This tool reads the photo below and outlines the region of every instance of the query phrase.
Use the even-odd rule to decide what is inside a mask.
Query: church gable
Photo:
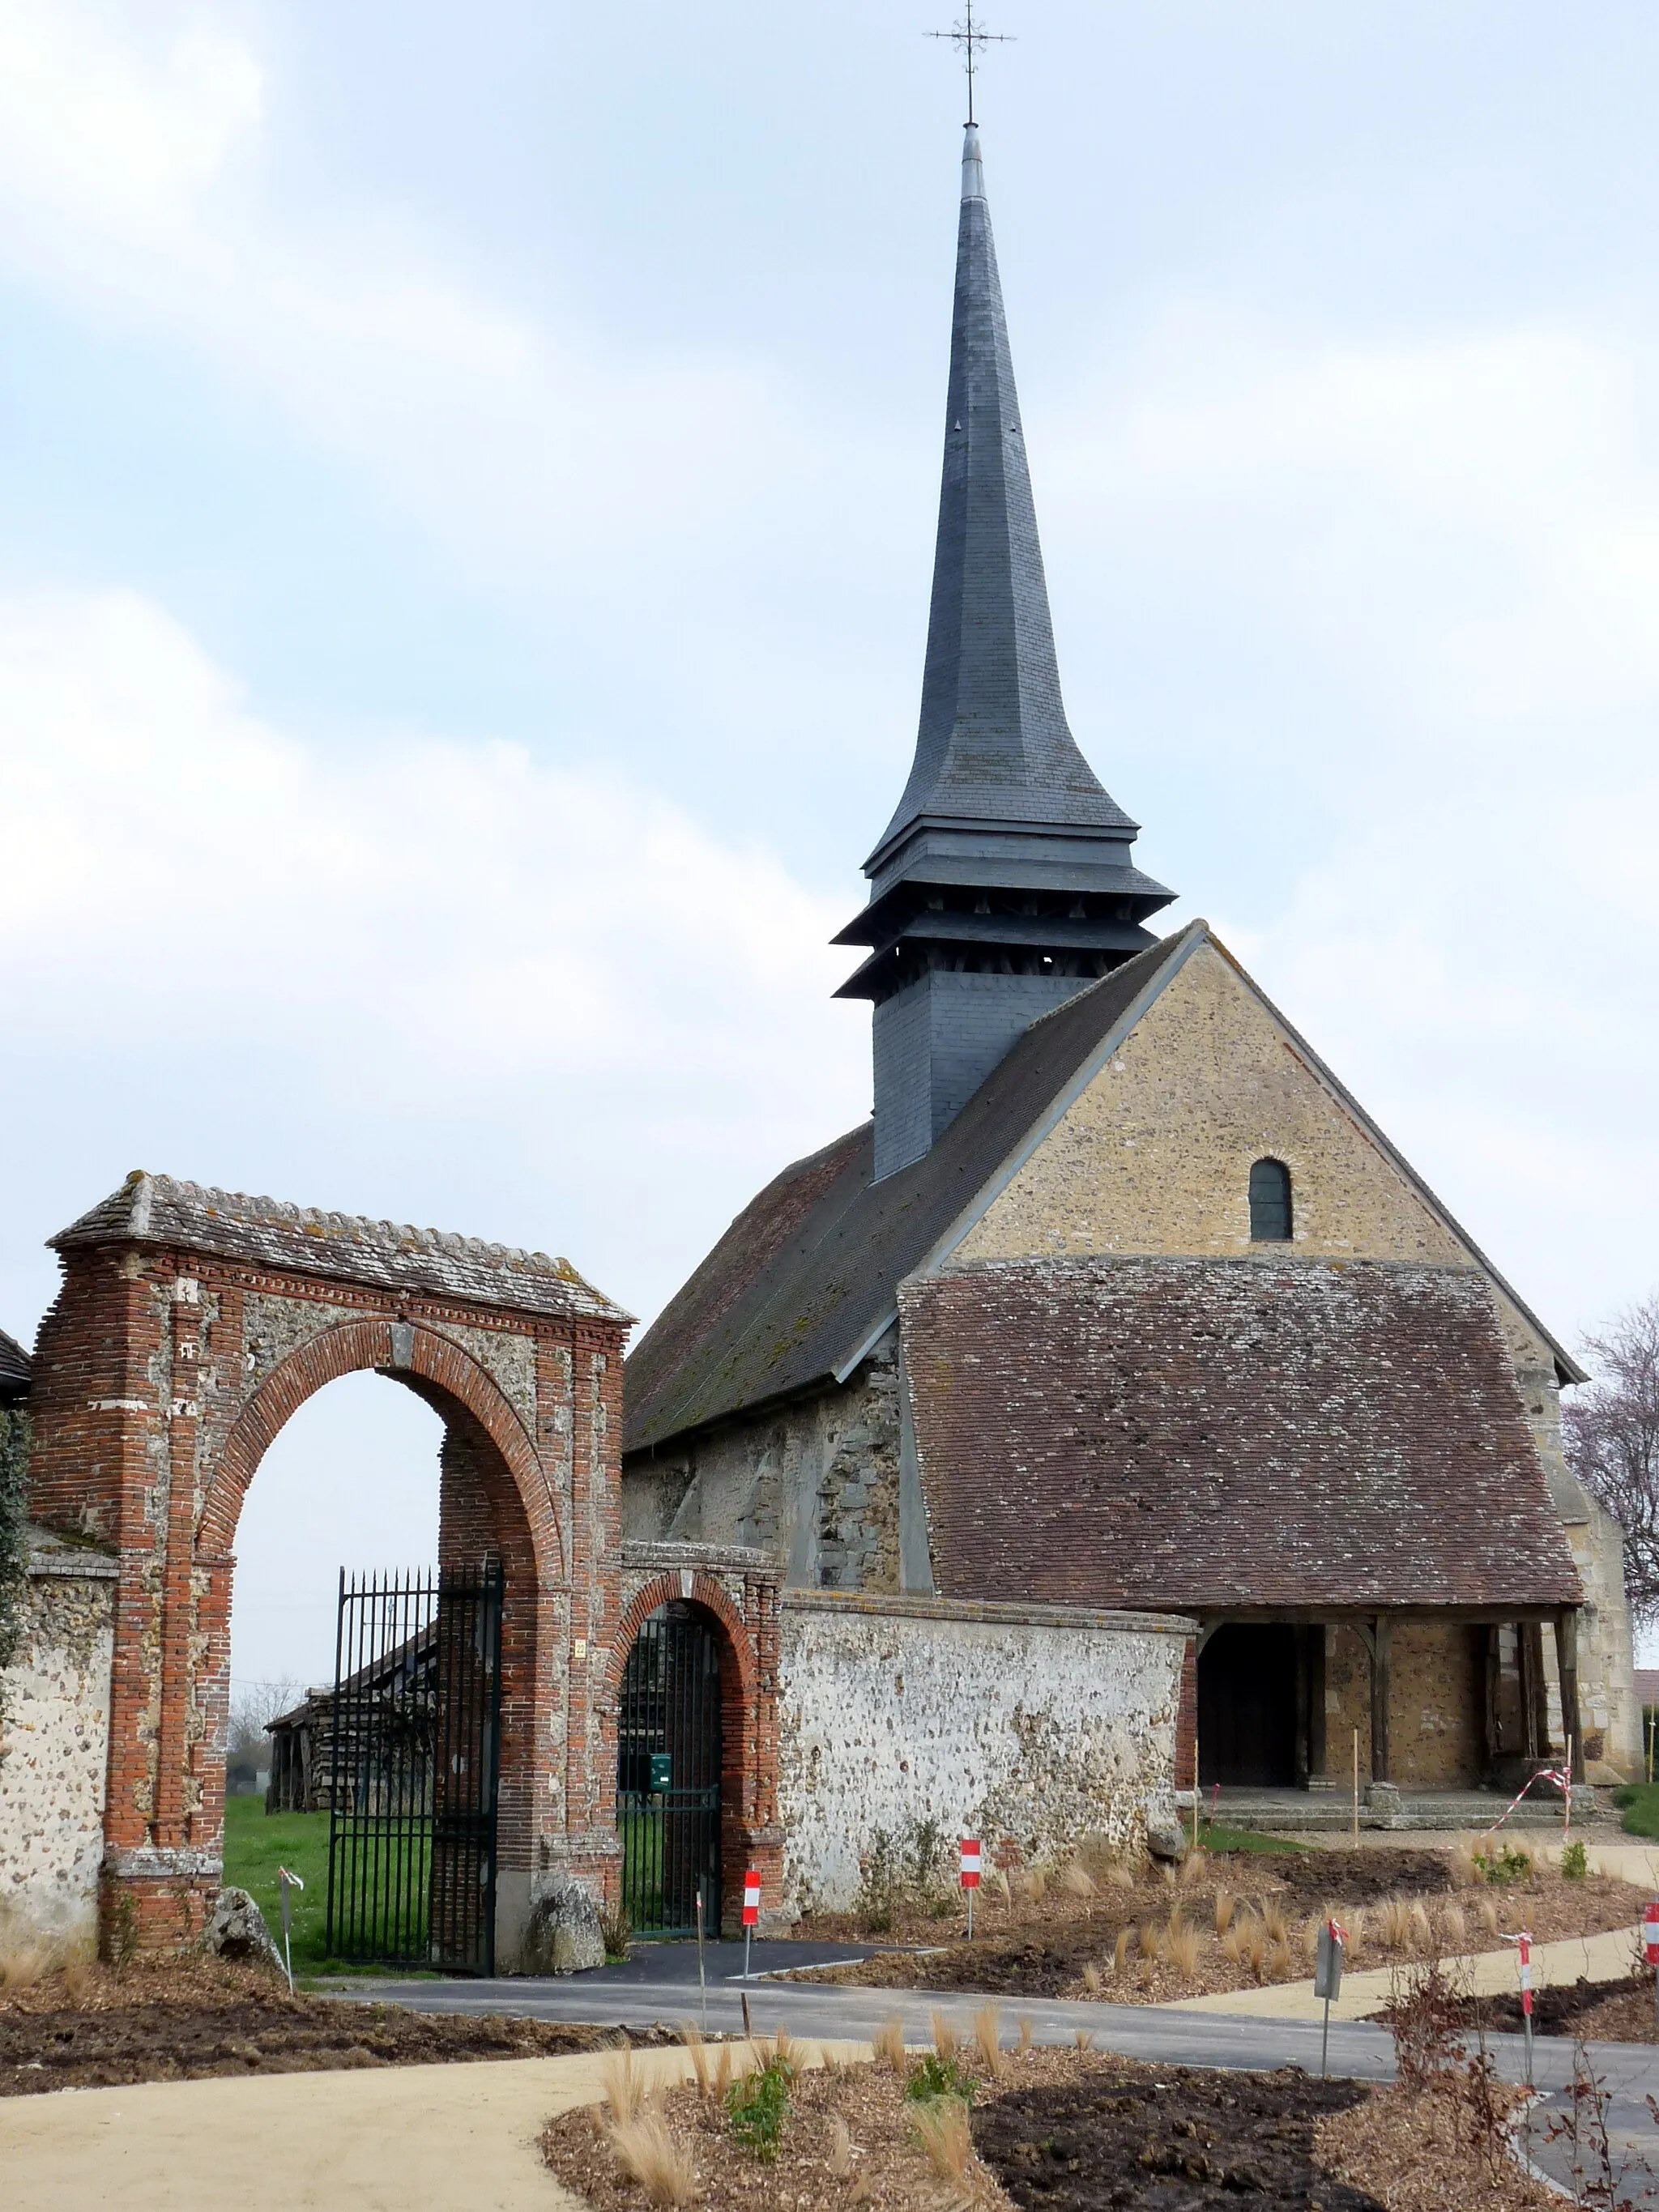
[[[1546,1367],[1565,1356],[1201,923],[1191,951],[963,1237],[951,1256],[961,1261],[1102,1254],[1181,1255],[1220,1258],[1331,1257],[1480,1267],[1494,1285],[1516,1358]],[[1261,1240],[1261,1230],[1279,1225],[1252,1208],[1252,1170],[1288,1171],[1289,1241]]]

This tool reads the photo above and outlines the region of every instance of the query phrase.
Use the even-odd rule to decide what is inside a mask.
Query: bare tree
[[[296,1705],[305,1694],[301,1686],[291,1678],[283,1677],[268,1680],[247,1681],[237,1685],[230,1709],[228,1750],[229,1757],[251,1759],[256,1765],[264,1764],[270,1753],[266,1724]]]
[[[1564,1408],[1564,1436],[1568,1459],[1578,1480],[1620,1523],[1624,1532],[1626,1588],[1632,1614],[1643,1623],[1659,1618],[1659,1292],[1620,1314],[1604,1333],[1585,1339],[1586,1360],[1595,1370],[1595,1380],[1577,1391]]]

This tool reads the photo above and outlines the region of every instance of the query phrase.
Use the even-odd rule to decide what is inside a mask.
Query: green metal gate
[[[478,1576],[341,1576],[332,1723],[327,1949],[351,1961],[413,1965],[489,1976],[494,1969],[502,1577],[493,1561]]]
[[[661,1607],[643,1623],[624,1669],[619,1707],[617,1819],[623,1849],[623,1905],[636,1934],[666,1936],[695,1933],[698,1894],[702,1895],[705,1928],[717,1934],[720,1918],[721,1716],[718,1646],[704,1615],[688,1604]]]

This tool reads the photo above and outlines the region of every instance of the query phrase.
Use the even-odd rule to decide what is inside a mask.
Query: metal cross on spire
[[[924,33],[930,38],[950,40],[963,48],[968,80],[968,123],[975,122],[974,98],[977,53],[991,43],[1016,43],[1012,34],[995,34],[986,32],[975,22],[972,0],[964,0],[964,17],[948,31]]]

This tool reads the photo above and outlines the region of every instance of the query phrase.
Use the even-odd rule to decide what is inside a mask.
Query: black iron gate
[[[331,1753],[327,1949],[343,1960],[424,1966],[486,1975],[493,1973],[502,1594],[500,1567],[491,1564],[473,1578],[422,1575],[341,1577]]]
[[[717,1934],[720,1917],[721,1720],[718,1648],[708,1622],[691,1607],[662,1607],[643,1623],[623,1672],[619,1709],[617,1817],[623,1850],[623,1904],[636,1933],[666,1936],[695,1933],[697,1896],[702,1890],[707,1928]]]

